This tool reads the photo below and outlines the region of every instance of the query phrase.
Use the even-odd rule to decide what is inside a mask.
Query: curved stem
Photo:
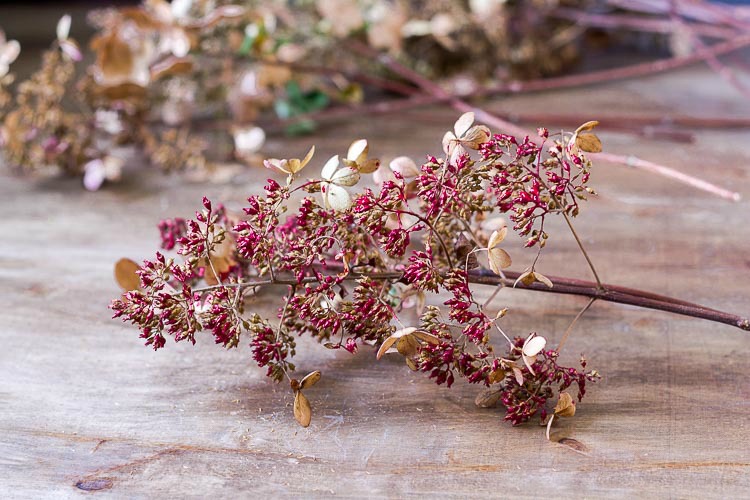
[[[599,288],[602,288],[602,284],[600,278],[592,261],[581,240],[574,227],[570,218],[565,211],[561,211],[562,214],[579,248],[583,254],[594,277]]]
[[[697,304],[640,290],[615,285],[603,284],[601,288],[594,282],[562,277],[547,276],[553,284],[552,289],[538,282],[527,285],[519,282],[515,288],[519,288],[551,293],[579,295],[599,300],[624,304],[650,309],[659,310],[731,325],[746,331],[750,331],[750,319],[726,312],[720,311]],[[522,273],[505,271],[506,280],[487,270],[475,270],[470,273],[469,279],[471,283],[483,284],[496,286],[502,284],[512,287],[514,282]]]
[[[647,309],[658,310],[730,325],[750,332],[750,319],[734,314],[721,311],[690,302],[637,289],[607,284],[599,285],[594,282],[565,277],[547,276],[553,284],[552,288],[537,282],[528,285],[518,282],[514,288],[550,293],[584,296],[593,299],[635,306]],[[469,271],[468,283],[495,286],[504,285],[511,288],[522,273],[511,271],[505,271],[505,277],[498,276],[485,268]],[[297,285],[319,281],[317,277],[310,276],[299,281],[293,278],[257,279],[239,283],[229,283],[222,286],[226,288],[245,287],[256,287],[264,285]],[[402,276],[401,271],[364,273],[352,272],[343,279],[353,281],[365,277],[375,280],[399,280]],[[193,289],[197,293],[207,292],[222,287],[219,285]],[[329,269],[343,268],[340,264],[336,263],[325,266]]]

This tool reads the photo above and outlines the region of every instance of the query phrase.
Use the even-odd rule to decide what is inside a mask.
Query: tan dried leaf
[[[321,378],[321,371],[317,370],[310,373],[303,378],[300,382],[299,386],[300,390],[306,389],[311,387],[315,385]]]
[[[125,291],[130,291],[140,289],[140,279],[136,272],[141,267],[134,261],[127,258],[122,258],[115,264],[114,275],[115,273],[115,278],[119,286]]]
[[[571,417],[575,415],[576,407],[572,397],[568,392],[561,392],[559,398],[554,410],[555,415],[562,417]]]
[[[296,391],[293,408],[295,418],[302,427],[309,427],[311,420],[312,412],[310,404],[307,398],[299,391]]]

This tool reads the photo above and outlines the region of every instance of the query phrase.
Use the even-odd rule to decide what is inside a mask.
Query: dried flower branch
[[[337,155],[325,162],[319,175],[304,180],[299,176],[315,162],[312,148],[304,160],[269,160],[265,165],[286,175],[285,184],[269,179],[262,194],[251,194],[242,215],[233,215],[206,199],[194,220],[169,219],[159,224],[164,249],[176,249],[181,261],[160,254],[135,270],[129,260],[118,263],[115,275],[127,292],[111,304],[116,316],[137,326],[147,345],[162,349],[168,336],[195,343],[198,332],[207,331],[215,342],[229,348],[249,343],[254,361],[274,380],[289,379],[294,396],[294,415],[301,425],[309,426],[313,409],[301,391],[320,378],[317,371],[298,382],[291,377],[297,335],[309,335],[328,348],[357,352],[362,345],[378,345],[376,359],[395,348],[411,369],[425,373],[438,384],[452,385],[457,377],[488,387],[492,394],[478,400],[483,407],[499,401],[506,409],[505,419],[516,426],[538,415],[546,423],[552,401],[558,401],[557,416],[569,415],[565,391],[575,383],[581,401],[588,383],[599,378],[582,359],[580,370],[558,365],[559,350],[547,349],[547,337],[535,333],[509,336],[501,327],[507,308],[492,313],[475,299],[474,288],[478,283],[566,293],[672,311],[724,322],[750,330],[748,320],[674,299],[603,284],[543,276],[534,269],[549,239],[544,222],[551,216],[574,218],[591,189],[587,186],[591,164],[584,154],[602,147],[589,122],[571,134],[553,135],[539,128],[539,142],[492,133],[469,113],[462,115],[444,141],[444,157],[429,156],[419,168],[410,158],[399,157],[387,167],[368,157],[369,145],[365,140],[354,141],[343,161]],[[508,218],[534,255],[523,273],[509,271],[510,255],[499,246],[509,229],[492,218],[499,213]],[[244,311],[254,289],[271,285],[288,290],[275,320]],[[357,188],[363,175],[374,174],[378,189]],[[496,333],[505,348],[495,346]]]

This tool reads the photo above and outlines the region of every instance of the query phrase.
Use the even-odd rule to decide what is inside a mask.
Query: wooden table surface
[[[152,497],[207,498],[328,496],[377,497],[741,498],[750,496],[750,339],[747,333],[724,325],[608,303],[596,303],[576,329],[561,357],[572,364],[583,351],[604,378],[590,389],[574,418],[557,422],[551,443],[537,424],[513,428],[502,422],[502,412],[474,407],[476,387],[460,382],[451,389],[436,386],[423,375],[410,372],[396,356],[376,362],[373,349],[364,348],[356,355],[330,351],[301,338],[297,362],[301,371],[321,369],[323,380],[308,392],[314,411],[312,426],[302,430],[293,419],[289,387],[269,382],[252,362],[248,346],[227,353],[204,335],[195,347],[170,343],[157,354],[143,346],[135,329],[110,319],[109,301],[119,293],[111,274],[118,257],[151,258],[157,244],[156,222],[163,216],[191,216],[204,193],[235,207],[270,174],[264,170],[248,170],[231,184],[197,184],[155,174],[134,162],[124,183],[91,194],[74,179],[27,180],[0,173],[0,433],[0,498]],[[734,204],[656,176],[616,166],[597,165],[591,182],[601,194],[586,206],[577,225],[606,282],[647,289],[737,313],[750,314],[750,135],[746,130],[700,132],[694,145],[653,141],[601,130],[606,150],[660,161],[742,192],[745,200]],[[589,113],[592,119],[612,113],[664,112],[740,116],[750,114],[750,104],[708,70],[698,67],[656,77],[588,88],[510,98],[493,104],[506,110]],[[384,158],[438,152],[440,137],[457,115],[445,109],[356,120],[302,139],[272,138],[266,148],[270,156],[298,156],[314,141],[319,147],[314,170],[332,153],[342,153],[352,138],[369,137],[372,153]],[[505,289],[494,304],[510,307],[507,328],[521,335],[533,330],[557,340],[586,299]],[[585,264],[562,225],[556,224],[541,272],[589,278]],[[517,269],[527,265],[533,257],[511,244]],[[273,295],[267,294],[254,307],[268,315]]]

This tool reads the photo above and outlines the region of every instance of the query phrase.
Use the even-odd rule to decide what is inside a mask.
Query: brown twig
[[[560,7],[550,12],[551,16],[560,19],[568,20],[584,26],[608,29],[622,29],[646,32],[668,34],[674,32],[674,25],[668,20],[642,17],[638,15],[618,14],[605,14],[591,13],[580,9]],[[714,24],[698,22],[700,23],[690,23],[691,29],[698,35],[723,39],[731,39],[738,35],[737,30]]]

